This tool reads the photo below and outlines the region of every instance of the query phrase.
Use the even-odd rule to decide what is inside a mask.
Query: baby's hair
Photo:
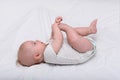
[[[25,65],[22,65],[18,59],[16,61],[16,66],[18,67],[23,66]],[[27,67],[26,65],[25,67]]]
[[[18,67],[22,66],[19,60],[18,61],[18,56],[17,54],[16,66]],[[16,53],[19,53],[20,48],[22,44],[19,46],[18,52]]]
[[[22,66],[21,65],[18,59],[16,61],[16,66],[18,67]]]
[[[18,54],[17,55],[16,66],[18,67],[22,66],[19,60],[18,59]],[[19,53],[19,49],[18,52],[17,53]]]

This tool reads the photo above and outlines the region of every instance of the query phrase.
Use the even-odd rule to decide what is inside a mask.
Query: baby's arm
[[[60,19],[60,17],[57,17],[54,24],[52,26],[52,34],[51,38],[53,39],[52,46],[55,52],[56,52],[57,54],[60,49],[62,45],[63,41],[63,36],[61,31],[58,26],[61,21],[59,21]],[[62,21],[62,18],[61,19]]]

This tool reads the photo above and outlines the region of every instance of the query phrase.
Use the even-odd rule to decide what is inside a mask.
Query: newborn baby
[[[96,34],[97,30],[96,28],[97,20],[92,21],[90,25],[87,27],[79,27],[73,28],[67,24],[61,23],[62,19],[62,17],[57,17],[55,20],[54,24],[52,24],[52,32],[51,37],[48,43],[44,43],[38,40],[34,41],[27,41],[21,44],[21,45],[18,51],[18,59],[19,63],[25,66],[29,66],[40,63],[44,62],[48,63],[57,64],[77,64],[85,62],[91,58],[95,53],[95,45],[94,41],[90,38],[86,37],[90,34]],[[61,31],[64,31],[66,33],[67,39],[68,40],[63,39],[63,35]]]

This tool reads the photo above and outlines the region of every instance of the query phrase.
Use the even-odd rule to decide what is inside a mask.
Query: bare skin
[[[56,53],[56,55],[59,51],[62,45],[63,41],[63,35],[61,31],[58,26],[62,20],[62,18],[61,17],[57,17],[55,20],[55,22],[52,26],[52,37],[51,35],[52,41],[53,39],[52,46],[53,48]]]
[[[68,42],[72,48],[73,48],[79,52],[83,53],[93,49],[93,47],[90,41],[86,38],[83,37],[86,36],[90,34],[95,34],[97,31],[96,27],[97,21],[98,20],[94,20],[90,25],[89,27],[81,27],[73,28],[70,26],[66,24],[62,23],[59,25],[59,28],[66,33]]]

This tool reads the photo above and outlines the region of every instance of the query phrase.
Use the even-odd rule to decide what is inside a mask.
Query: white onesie
[[[66,39],[63,41],[63,43],[62,47],[59,51],[58,54],[56,54],[52,47],[52,41],[50,41],[45,50],[44,55],[44,60],[46,63],[57,64],[76,64],[83,63],[87,61],[94,56],[94,55],[96,51],[96,47],[94,41],[90,38],[88,38],[89,40],[93,45],[93,50],[89,51],[85,53],[80,53],[75,50],[72,48],[71,47],[68,43]]]

